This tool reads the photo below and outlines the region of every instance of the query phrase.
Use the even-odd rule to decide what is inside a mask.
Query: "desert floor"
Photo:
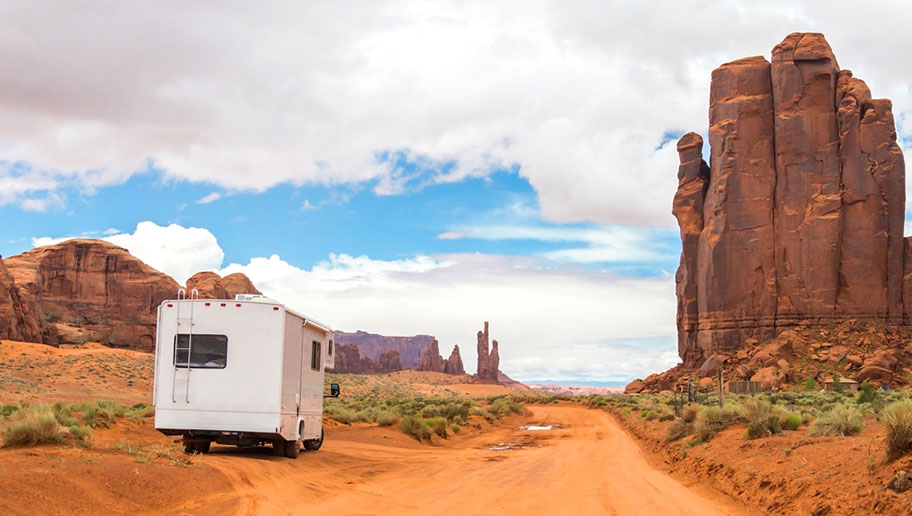
[[[563,403],[527,406],[531,413],[509,417],[493,424],[466,425],[459,434],[422,444],[395,428],[363,423],[346,425],[326,420],[326,440],[321,451],[303,453],[295,460],[272,456],[272,449],[213,445],[211,452],[185,463],[178,444],[155,431],[151,420],[124,420],[93,433],[91,446],[57,445],[0,449],[0,514],[331,514],[335,515],[400,514],[568,515],[617,514],[746,514],[737,502],[695,481],[684,484],[653,467],[657,455],[642,452],[637,442],[606,412]],[[150,401],[151,356],[93,346],[83,350],[59,350],[39,345],[0,341],[0,402],[50,403],[56,400],[115,399],[125,404]],[[436,392],[443,389],[464,395],[502,394],[503,387],[459,384],[433,385],[419,383],[425,376],[403,371],[400,375],[420,391]],[[527,426],[553,426],[548,430],[529,430]]]

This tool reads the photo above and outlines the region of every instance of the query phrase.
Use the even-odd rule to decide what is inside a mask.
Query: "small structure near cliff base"
[[[865,83],[840,67],[822,33],[792,33],[772,49],[771,63],[759,55],[724,64],[712,72],[709,118],[710,164],[703,161],[701,136],[688,132],[677,143],[680,161],[673,213],[679,222],[683,250],[676,276],[678,351],[683,363],[666,373],[633,382],[627,392],[670,390],[684,375],[702,375],[707,366],[722,367],[742,378],[778,386],[798,375],[821,374],[821,366],[799,373],[791,360],[799,351],[820,364],[839,364],[842,372],[855,372],[855,379],[883,383],[909,381],[912,353],[901,341],[912,319],[912,240],[903,238],[905,198],[904,160],[896,138],[891,101],[873,98]],[[834,342],[815,339],[821,328],[844,338]],[[860,329],[860,334],[845,334],[848,328]]]

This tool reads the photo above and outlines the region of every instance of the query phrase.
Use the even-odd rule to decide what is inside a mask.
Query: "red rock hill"
[[[115,346],[149,351],[155,347],[153,339],[157,307],[163,300],[175,297],[180,286],[173,278],[150,267],[121,247],[101,240],[89,239],[74,239],[59,244],[37,248],[3,260],[0,269],[0,332],[5,332],[4,338],[46,343],[54,345],[96,341]],[[213,273],[202,273],[211,284],[232,291],[253,286],[247,278],[222,279]],[[221,294],[223,291],[201,289],[201,295],[206,294]]]

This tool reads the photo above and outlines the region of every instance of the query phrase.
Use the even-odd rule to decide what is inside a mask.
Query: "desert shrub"
[[[877,389],[866,380],[861,383],[859,391],[857,395],[857,404],[870,403],[874,402],[877,397]]]
[[[781,414],[781,409],[776,408],[769,402],[759,399],[751,399],[745,401],[743,405],[743,416],[748,425],[745,434],[745,439],[755,439],[769,436],[780,433],[782,429]]]
[[[814,377],[809,377],[805,380],[804,384],[804,390],[809,392],[818,390],[818,386],[816,381]]]
[[[403,432],[419,441],[423,439],[430,439],[431,435],[430,429],[422,418],[414,415],[410,415],[403,418],[400,422],[400,427]]]
[[[376,416],[376,422],[381,426],[391,426],[399,421],[399,417],[394,413],[388,409],[384,409],[379,412]]]
[[[32,410],[21,414],[20,418],[4,427],[1,433],[3,441],[2,447],[19,446],[31,446],[39,444],[60,442],[65,438],[65,433],[53,415],[49,412]]]
[[[89,439],[91,436],[91,430],[89,427],[76,424],[66,427],[69,434],[74,438],[76,443],[84,447],[90,446]]]
[[[700,441],[707,441],[713,437],[716,433],[737,422],[741,419],[741,410],[734,406],[726,405],[725,407],[711,406],[705,406],[700,408],[694,423],[694,431]]]
[[[695,420],[698,412],[696,406],[692,405],[688,405],[683,407],[681,411],[681,419],[686,423],[693,423]]]
[[[887,435],[887,453],[889,457],[895,459],[907,453],[912,450],[912,401],[907,400],[895,402],[887,406],[883,411],[880,417],[880,421],[885,427]]]
[[[497,417],[501,417],[505,415],[514,414],[521,414],[525,412],[525,408],[521,404],[517,403],[510,399],[506,398],[499,398],[492,403],[489,411]]]
[[[671,442],[676,441],[694,432],[693,424],[682,419],[676,419],[666,428],[666,442]]]
[[[458,424],[454,423],[455,424],[452,424],[451,428],[454,434],[458,434],[460,432],[461,428],[462,427]]]
[[[8,418],[20,409],[17,405],[10,405],[9,404],[0,406],[0,418]]]
[[[53,406],[53,414],[55,419],[61,426],[66,427],[77,425],[79,423],[78,419],[74,417],[68,404],[58,401]]]
[[[427,426],[437,435],[443,439],[447,439],[447,423],[446,419],[440,418],[433,418],[426,421]]]
[[[855,435],[859,433],[863,426],[863,413],[856,407],[848,405],[838,405],[822,415],[810,426],[810,436],[833,436],[837,435],[844,436]]]
[[[791,413],[786,416],[784,420],[784,428],[792,431],[797,430],[801,426],[803,422],[803,418],[801,414]]]
[[[358,420],[358,414],[356,411],[346,407],[334,407],[326,412],[335,420],[340,423],[349,424]]]
[[[153,416],[155,412],[155,407],[144,403],[135,404],[125,411],[125,415],[133,419],[141,419]]]

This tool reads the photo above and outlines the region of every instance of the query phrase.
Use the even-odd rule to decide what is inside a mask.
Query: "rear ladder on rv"
[[[172,379],[172,403],[182,401],[186,404],[190,402],[189,392],[191,371],[190,363],[192,355],[193,339],[193,321],[194,301],[199,299],[199,293],[197,289],[193,289],[188,300],[185,289],[179,289],[176,303],[176,327],[174,347],[174,367]],[[186,344],[182,342],[180,337],[183,333],[187,336]],[[189,309],[189,317],[182,317],[182,307],[184,312]],[[178,357],[186,356],[186,362],[179,362]],[[189,308],[184,306],[189,303]]]

